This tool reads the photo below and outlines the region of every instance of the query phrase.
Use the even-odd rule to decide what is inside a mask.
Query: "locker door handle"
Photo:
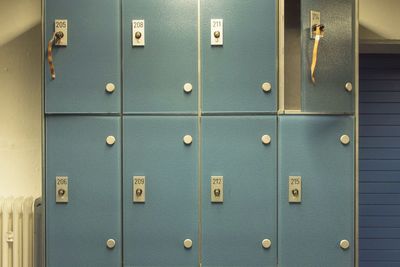
[[[318,57],[318,53],[319,43],[322,36],[323,38],[324,30],[324,25],[313,25],[313,35],[315,36],[313,52],[312,58],[311,71],[311,79],[314,84],[316,83],[315,74],[315,72],[317,64]]]
[[[63,38],[64,34],[64,33],[60,31],[58,32],[54,32],[52,35],[52,37],[48,43],[48,51],[47,57],[51,75],[51,79],[54,80],[56,76],[55,73],[55,69],[53,61],[53,46],[55,46],[59,40]]]

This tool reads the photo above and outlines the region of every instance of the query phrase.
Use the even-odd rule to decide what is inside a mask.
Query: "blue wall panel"
[[[223,117],[213,116],[211,117],[203,117],[202,170],[202,266],[276,266],[277,261],[276,210],[276,163],[277,138],[276,133],[276,116],[263,116]],[[224,176],[224,203],[211,203],[211,197],[210,182],[211,176]],[[271,144],[265,145],[261,142],[261,137],[267,134],[271,136]],[[270,239],[272,243],[271,248],[265,250],[262,246],[263,239]]]
[[[47,46],[44,54],[45,58],[45,112],[50,113],[120,113],[121,96],[120,73],[121,68],[120,39],[120,2],[116,0],[47,0],[45,4],[46,19],[45,24],[45,45],[50,39],[54,31],[54,19],[68,19],[68,47],[54,47],[53,56],[56,74],[56,79],[51,81],[47,58]],[[113,83],[117,89],[111,94],[106,92],[105,88],[107,83]]]
[[[354,218],[353,214],[354,210],[354,150],[351,142],[347,147],[340,142],[340,137],[344,134],[350,135],[350,140],[354,141],[353,132],[354,117],[336,116],[279,116],[279,142],[278,146],[279,178],[279,208],[278,212],[279,262],[281,267],[338,267],[353,266],[354,262]],[[288,183],[289,176],[302,176],[302,203],[288,203]],[[347,250],[342,250],[339,246],[339,242],[344,239],[349,240],[351,247]]]
[[[121,181],[120,174],[121,156],[120,119],[116,117],[58,116],[51,116],[46,119],[47,125],[46,133],[47,137],[46,144],[46,245],[47,267],[93,266],[100,267],[121,266],[122,241],[121,236]],[[61,204],[55,202],[55,186],[56,176],[69,176],[69,202]],[[114,135],[117,142],[112,146],[108,146],[105,140],[108,135]],[[105,242],[109,239],[114,239],[117,246],[113,249],[108,249]]]
[[[362,55],[360,59],[360,219],[360,267],[383,267],[400,266],[400,151],[400,55]]]
[[[197,117],[139,116],[125,116],[124,121],[124,178],[123,182],[124,266],[197,266],[198,258],[198,170],[197,166],[198,158],[198,152]],[[146,203],[132,203],[132,176],[146,176]],[[185,135],[191,135],[194,142],[190,145],[185,145],[182,139]],[[182,242],[186,239],[191,239],[194,246],[190,249],[185,249]]]

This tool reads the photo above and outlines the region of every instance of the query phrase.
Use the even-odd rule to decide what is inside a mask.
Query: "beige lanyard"
[[[311,68],[311,79],[314,84],[316,83],[315,74],[316,67],[317,65],[318,55],[318,51],[319,43],[322,36],[323,38],[324,26],[322,25],[316,25],[314,26],[313,27],[313,32],[315,36],[315,40],[314,44],[312,61]]]

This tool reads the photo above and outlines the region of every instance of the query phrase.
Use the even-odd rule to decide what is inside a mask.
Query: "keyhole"
[[[215,189],[214,191],[214,195],[217,197],[219,197],[221,193],[221,190],[219,189]]]
[[[293,189],[292,192],[293,196],[297,197],[299,194],[299,190],[297,189]]]
[[[139,188],[140,189],[136,189],[136,194],[137,196],[141,196],[143,192],[143,190]]]
[[[63,197],[65,194],[65,190],[63,189],[59,189],[58,191],[58,195],[61,197]]]
[[[64,37],[64,33],[60,31],[55,34],[56,39],[58,39],[58,40],[63,38]]]

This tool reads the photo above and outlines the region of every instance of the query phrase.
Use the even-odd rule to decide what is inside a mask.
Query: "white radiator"
[[[0,259],[0,267],[33,267],[33,246],[34,224],[34,218],[33,214],[34,208],[34,201],[32,197],[23,198],[25,197],[13,198],[14,197],[0,198]]]

